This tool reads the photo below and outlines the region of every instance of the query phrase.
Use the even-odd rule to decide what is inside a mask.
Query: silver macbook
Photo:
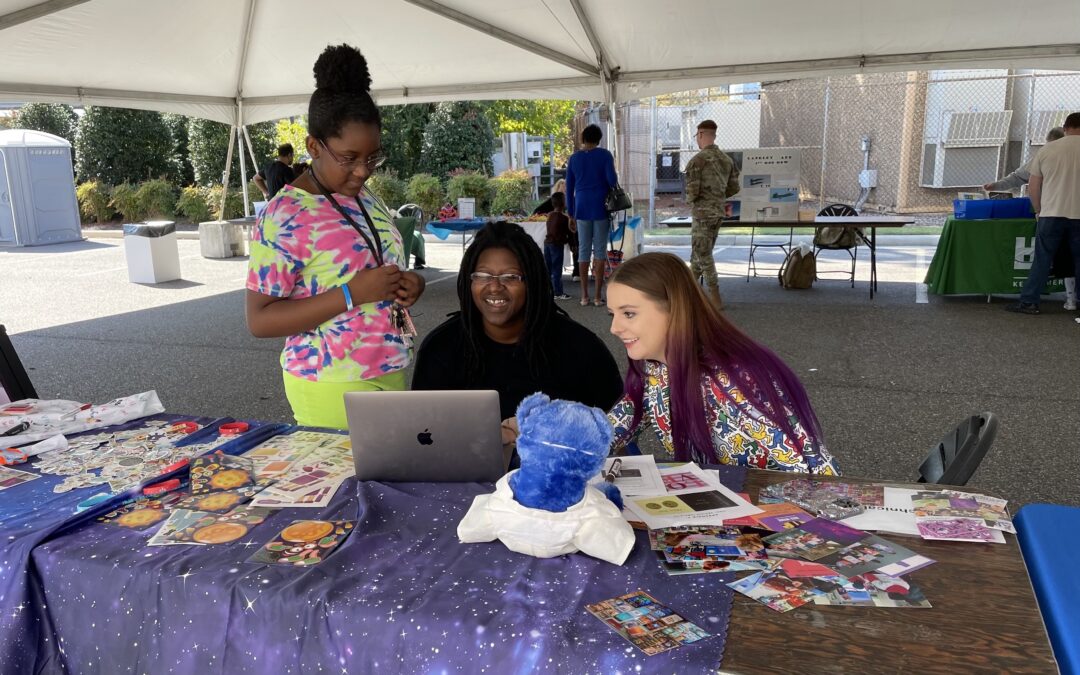
[[[357,479],[363,480],[418,482],[493,482],[505,475],[507,462],[504,457],[501,440],[499,394],[495,391],[381,391],[377,392],[347,392],[344,399]]]

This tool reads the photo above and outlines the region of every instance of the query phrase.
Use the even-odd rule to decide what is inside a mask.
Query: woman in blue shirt
[[[589,125],[582,131],[582,147],[570,157],[567,165],[566,182],[567,204],[571,230],[577,232],[579,243],[579,267],[581,283],[581,306],[589,305],[589,275],[590,263],[595,282],[594,306],[603,306],[602,293],[607,246],[610,224],[605,204],[606,197],[610,189],[618,183],[612,154],[607,149],[598,147],[603,131],[596,125]]]

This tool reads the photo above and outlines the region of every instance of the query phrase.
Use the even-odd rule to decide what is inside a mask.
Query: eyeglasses
[[[375,154],[364,159],[344,160],[331,150],[323,140],[319,139],[320,144],[337,164],[344,170],[348,172],[354,171],[360,166],[364,166],[372,172],[384,164],[389,157],[380,150]]]
[[[474,284],[483,286],[488,285],[494,280],[498,280],[501,285],[507,286],[524,282],[524,276],[519,274],[511,274],[493,275],[486,273],[478,272],[470,273],[470,278]]]

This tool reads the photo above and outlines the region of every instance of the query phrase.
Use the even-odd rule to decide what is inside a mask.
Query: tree
[[[230,137],[230,127],[226,124],[198,118],[190,118],[188,124],[189,152],[194,175],[195,184],[205,186],[220,185],[225,167]],[[275,122],[248,125],[248,131],[259,166],[251,168],[246,146],[240,146],[242,138],[238,137],[233,152],[231,177],[229,183],[234,189],[240,185],[240,165],[239,152],[243,151],[248,164],[248,175],[244,180],[250,180],[261,166],[272,159],[276,150]]]
[[[294,118],[286,118],[277,121],[275,127],[275,147],[287,143],[293,146],[295,158],[298,162],[302,156],[307,156],[306,141],[308,134],[307,130],[306,115]]]
[[[517,99],[493,101],[486,107],[486,114],[494,129],[496,134],[522,132],[539,136],[554,136],[556,163],[563,164],[573,152],[572,123],[577,102],[564,100],[527,100]]]
[[[60,104],[38,103],[27,103],[20,108],[16,115],[16,128],[30,129],[45,132],[63,138],[74,145],[79,117],[71,106]]]
[[[188,132],[188,118],[184,115],[165,113],[162,118],[170,132],[173,142],[175,162],[174,173],[176,177],[175,184],[179,187],[191,185],[194,181],[194,174],[190,159]]]
[[[414,104],[386,106],[380,109],[382,120],[382,147],[388,156],[387,167],[394,170],[401,177],[406,180],[419,171],[425,129],[435,108],[435,103]]]
[[[163,176],[176,180],[176,158],[173,138],[161,114],[151,111],[95,106],[89,106],[79,121],[76,142],[77,173],[79,181],[98,180],[106,184],[115,185],[127,182],[135,183]]]
[[[476,170],[490,176],[493,172],[492,155],[496,147],[494,132],[481,104],[466,101],[438,103],[425,128],[420,165],[423,170],[444,180],[453,169]]]

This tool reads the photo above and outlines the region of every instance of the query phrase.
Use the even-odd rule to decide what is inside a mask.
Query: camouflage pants
[[[718,289],[718,282],[713,251],[721,222],[721,217],[705,219],[694,219],[691,228],[691,269],[695,279],[703,279],[705,286],[710,289]]]

